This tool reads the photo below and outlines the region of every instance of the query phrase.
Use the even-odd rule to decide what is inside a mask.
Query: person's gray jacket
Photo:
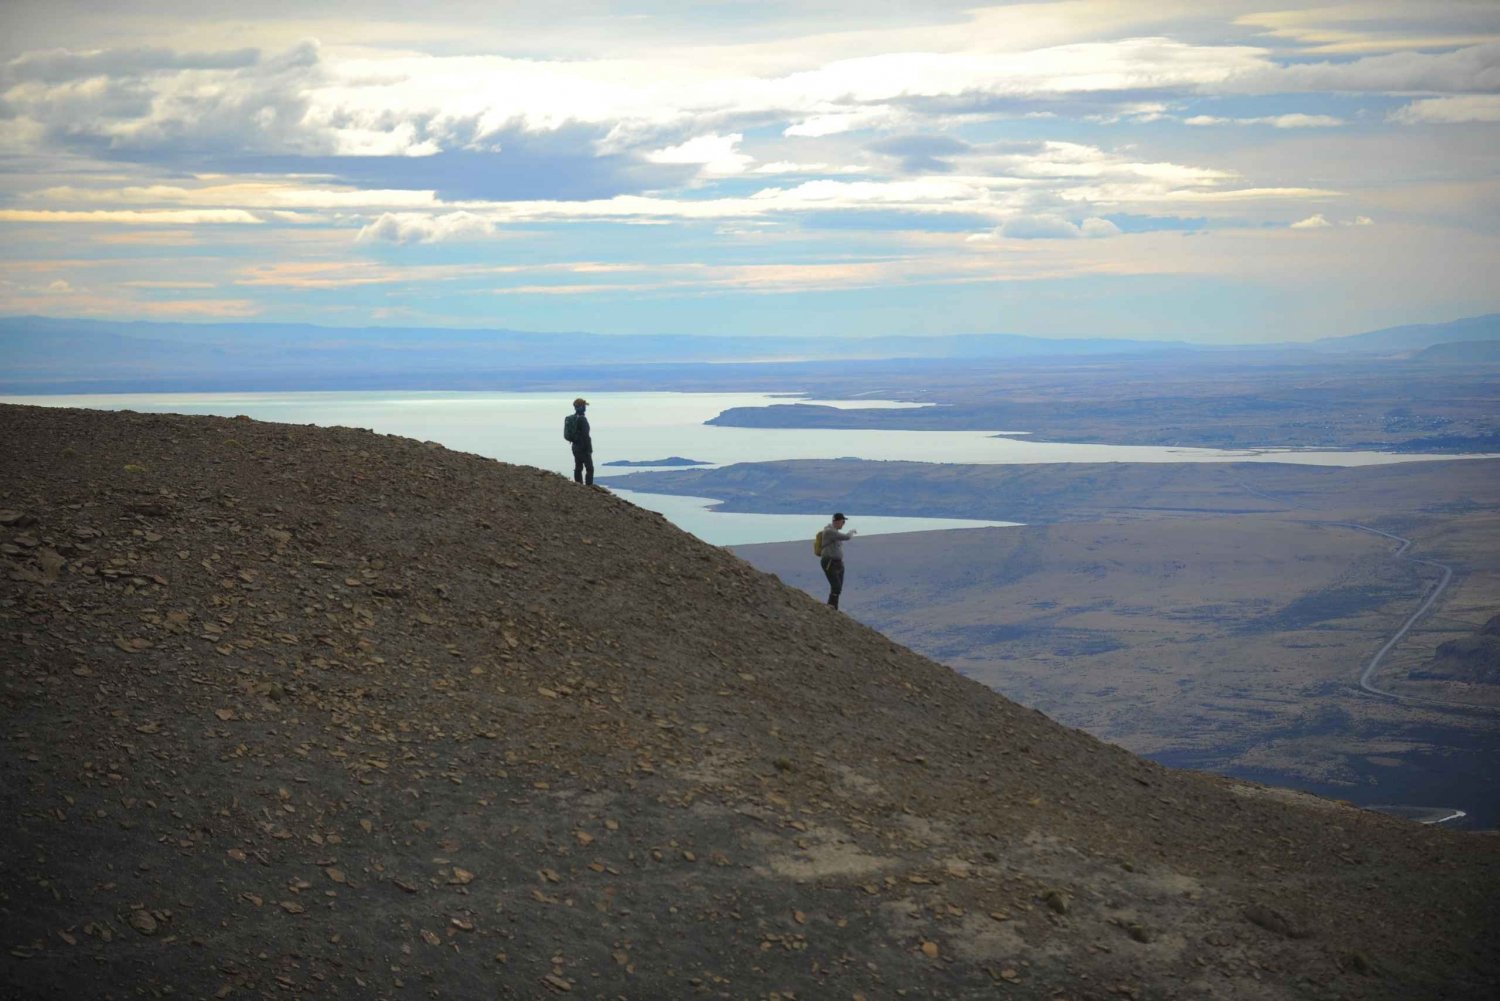
[[[822,531],[821,558],[826,559],[843,560],[843,555],[842,543],[852,538],[852,535],[841,532],[830,522]]]

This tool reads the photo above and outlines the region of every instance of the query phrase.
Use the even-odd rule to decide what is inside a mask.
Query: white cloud
[[[1291,229],[1318,229],[1338,227],[1361,227],[1374,225],[1374,220],[1368,216],[1360,215],[1348,221],[1331,220],[1322,213],[1318,213],[1289,225]]]
[[[1056,216],[1084,236],[1110,233],[1107,222],[1078,223],[1096,217],[1099,210],[1152,211],[1173,203],[1291,201],[1327,196],[1332,192],[1245,186],[1234,172],[1189,164],[1129,159],[1127,155],[1083,143],[1048,141],[997,150],[954,142],[945,157],[950,172],[852,180],[828,175],[870,172],[870,168],[778,161],[756,168],[754,174],[815,175],[812,179],[766,186],[749,194],[681,198],[671,193],[571,199],[443,198],[433,189],[361,189],[301,179],[226,181],[213,176],[197,182],[109,187],[73,183],[40,189],[23,196],[29,207],[5,210],[15,221],[263,222],[312,226],[359,226],[360,240],[414,243],[492,236],[494,227],[520,221],[602,220],[629,223],[661,223],[676,220],[774,220],[798,214],[875,210],[933,217],[964,216],[998,226],[1013,218]],[[704,163],[726,172],[740,166],[740,133],[713,134],[657,151],[655,159],[685,164]]]
[[[1025,46],[1067,36],[1053,20],[1063,7],[1111,23],[1145,24],[1165,18],[1136,9],[1128,18],[1109,18],[1099,3],[1065,3],[975,12],[967,34],[951,25],[932,31],[864,33],[858,42],[842,36],[808,40],[797,49],[795,70],[769,45],[663,50],[632,58],[518,58],[495,55],[434,55],[296,45],[270,58],[242,50],[184,55],[152,50],[23,57],[3,67],[4,100],[11,111],[0,140],[13,148],[100,141],[119,151],[192,150],[356,156],[429,156],[448,150],[489,150],[514,131],[555,134],[580,125],[575,154],[626,153],[660,164],[701,164],[706,174],[726,175],[747,170],[755,159],[728,136],[749,134],[747,128],[780,127],[784,138],[819,139],[859,131],[938,126],[962,116],[1048,112],[1034,102],[1076,95],[1113,110],[1087,113],[1099,121],[1151,120],[1166,113],[1164,101],[1139,101],[1138,92],[1241,93],[1318,90],[1456,93],[1500,88],[1497,47],[1477,45],[1449,53],[1401,52],[1341,62],[1282,65],[1262,46],[1194,43],[1159,35]],[[1236,120],[1287,129],[1341,125],[1333,116],[1289,114]],[[1021,8],[1052,26],[1008,38],[997,26],[1018,27]],[[1089,34],[1091,22],[1074,22],[1072,32]],[[1218,124],[1211,116],[1196,116],[1192,124]]]
[[[1348,0],[1339,4],[1247,13],[1236,19],[1237,24],[1267,29],[1270,35],[1293,42],[1312,51],[1335,53],[1447,48],[1498,40],[1493,25],[1493,6],[1490,0],[1451,0],[1415,3],[1406,0]],[[1479,24],[1491,24],[1490,30],[1475,30]]]
[[[39,223],[75,223],[192,225],[197,224],[258,224],[262,221],[251,213],[236,209],[91,210],[86,211],[9,209],[0,209],[0,222]]]
[[[785,136],[813,138],[872,128],[891,128],[912,118],[911,103],[925,100],[1007,98],[1166,87],[1191,88],[1220,84],[1265,64],[1263,50],[1240,46],[1198,46],[1163,38],[1131,38],[1020,51],[966,47],[947,51],[895,51],[821,62],[796,72],[750,76],[693,52],[667,52],[637,59],[522,59],[494,56],[374,55],[322,50],[308,43],[246,65],[165,67],[149,73],[118,59],[116,77],[94,73],[73,79],[21,80],[7,90],[4,98],[20,119],[42,123],[55,138],[99,137],[123,149],[210,142],[223,150],[361,155],[428,155],[444,149],[483,148],[488,139],[513,128],[549,133],[579,122],[612,130],[617,139],[668,128],[689,132],[729,115],[785,121]]]
[[[813,163],[805,164],[788,161],[774,161],[759,165],[751,172],[755,174],[825,173],[834,171],[828,163]]]
[[[493,235],[496,228],[494,220],[469,212],[461,211],[437,215],[428,215],[413,213],[384,213],[358,231],[357,240],[361,242],[381,241],[400,244],[419,243],[432,243],[454,240],[482,238]]]
[[[1112,111],[1104,114],[1093,114],[1085,116],[1086,120],[1103,124],[1115,124],[1121,122],[1146,123],[1167,119],[1168,105],[1160,102],[1125,103]]]
[[[1415,101],[1391,113],[1390,120],[1402,124],[1452,124],[1478,122],[1485,123],[1500,122],[1500,94],[1469,94],[1463,95],[1438,97]]]
[[[855,131],[879,129],[892,129],[913,121],[915,116],[895,108],[882,105],[847,111],[839,111],[812,115],[788,126],[782,134],[787,137],[818,138]]]
[[[1250,121],[1272,125],[1277,128],[1310,128],[1337,127],[1347,124],[1344,120],[1333,116],[1292,113],[1261,119],[1251,119]]]
[[[1291,113],[1274,116],[1229,118],[1201,115],[1190,117],[1183,120],[1185,124],[1192,126],[1244,125],[1267,125],[1281,129],[1302,128],[1335,127],[1347,124],[1344,120],[1332,116]]]
[[[209,183],[194,187],[165,184],[91,188],[68,185],[45,188],[25,194],[26,201],[71,204],[99,204],[141,206],[185,205],[223,207],[256,210],[296,209],[368,210],[373,209],[420,209],[441,207],[434,191],[425,190],[331,188],[319,186],[305,186],[294,181],[269,182],[245,181],[230,183]]]
[[[653,151],[646,154],[645,159],[649,162],[663,164],[689,164],[700,165],[706,174],[729,175],[743,173],[748,165],[754,162],[754,158],[738,151],[738,146],[743,139],[742,134],[735,133],[728,135],[711,134],[696,137],[676,146]]]
[[[1103,218],[1090,217],[1077,224],[1057,215],[1043,214],[1039,215],[1018,216],[1007,220],[994,232],[999,236],[1012,239],[1058,239],[1099,238],[1117,235],[1121,232],[1115,224]]]
[[[1098,238],[1119,235],[1121,231],[1116,224],[1106,219],[1095,217],[1091,217],[1083,220],[1080,225],[1081,236],[1092,238]]]

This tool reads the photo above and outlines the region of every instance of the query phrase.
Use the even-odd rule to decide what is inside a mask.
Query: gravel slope
[[[354,429],[318,429],[235,420],[0,406],[0,816],[7,818],[0,848],[0,990],[14,997],[270,997],[1179,998],[1486,997],[1500,970],[1495,941],[1500,839],[1427,829],[1342,806],[1158,767],[1011,703],[615,497],[542,472]]]

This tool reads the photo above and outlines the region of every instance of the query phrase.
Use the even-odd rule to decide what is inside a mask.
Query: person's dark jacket
[[[574,439],[571,444],[573,452],[592,453],[592,445],[589,422],[585,414],[581,412],[577,412],[578,419],[575,423]]]

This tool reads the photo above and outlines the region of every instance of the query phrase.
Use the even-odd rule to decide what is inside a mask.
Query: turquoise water
[[[1208,449],[1031,442],[1014,429],[986,431],[922,431],[736,428],[705,425],[707,420],[732,407],[756,407],[788,402],[793,397],[751,393],[685,393],[591,392],[580,389],[589,400],[598,476],[631,471],[602,466],[613,459],[648,460],[677,455],[714,464],[839,457],[954,463],[1271,461],[1346,466],[1446,458],[1373,452]],[[460,392],[303,392],[295,393],[132,394],[0,397],[0,402],[103,409],[251,417],[284,423],[361,427],[384,433],[440,442],[450,448],[572,475],[571,454],[561,435],[562,420],[571,410],[572,394]],[[826,512],[792,515],[724,514],[707,510],[705,499],[631,493],[630,500],[659,511],[705,540],[721,545],[809,538]],[[992,522],[912,518],[868,518],[858,522],[865,533],[1004,524]],[[847,408],[907,407],[915,404],[876,400],[828,401],[801,398],[797,401]]]

